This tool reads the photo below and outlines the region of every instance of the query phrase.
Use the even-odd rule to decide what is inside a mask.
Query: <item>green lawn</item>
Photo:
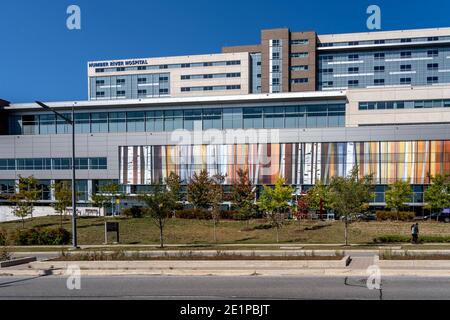
[[[342,243],[344,236],[344,223],[337,221],[332,222],[290,221],[280,230],[280,243],[322,244],[327,243]],[[211,221],[195,220],[169,219],[165,231],[165,244],[181,244],[202,245],[213,244],[213,225]],[[217,234],[218,242],[224,244],[266,244],[275,242],[275,229],[262,229],[246,230],[246,223],[237,221],[221,221],[217,228]],[[354,244],[365,244],[372,243],[374,237],[385,235],[402,235],[409,236],[411,222],[355,222],[350,225],[350,241]],[[122,244],[159,244],[159,232],[152,220],[148,218],[135,219],[131,218],[108,219],[120,222],[120,239]],[[104,218],[78,218],[78,225],[79,245],[99,245],[104,243]],[[434,222],[422,222],[420,225],[421,235],[433,235],[450,236],[450,224]],[[26,221],[25,227],[59,227],[59,217],[42,217]],[[12,232],[16,229],[21,228],[21,222],[0,223],[0,228]],[[266,220],[251,220],[250,229],[258,225],[265,224]],[[64,226],[68,231],[72,227],[68,218],[64,221]],[[111,234],[111,238],[115,237]]]

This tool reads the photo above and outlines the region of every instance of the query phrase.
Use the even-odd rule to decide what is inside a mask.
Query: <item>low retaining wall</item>
[[[230,271],[249,270],[287,270],[309,268],[345,268],[348,262],[349,257],[338,260],[291,260],[287,261],[265,260],[239,260],[217,261],[185,261],[124,261],[54,261],[36,262],[30,263],[30,267],[35,270],[62,269],[66,269],[70,266],[76,265],[82,270],[115,270],[119,269],[124,270],[214,270],[226,270]]]
[[[11,206],[0,205],[0,222],[17,221],[22,219],[17,217],[13,214]],[[59,213],[55,212],[54,208],[50,206],[35,206],[33,213],[33,217],[39,217],[52,216],[59,215]],[[80,207],[82,208],[77,208],[77,212],[79,216],[103,216],[103,209],[99,210],[98,208]],[[70,208],[67,212],[67,216],[71,215]]]

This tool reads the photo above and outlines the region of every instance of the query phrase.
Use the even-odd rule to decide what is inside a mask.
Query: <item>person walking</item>
[[[412,242],[413,243],[417,244],[418,243],[419,231],[419,225],[418,223],[411,225]]]

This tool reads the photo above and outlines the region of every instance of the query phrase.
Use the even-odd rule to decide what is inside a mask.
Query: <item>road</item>
[[[430,299],[443,299],[450,300],[450,278],[383,278],[381,290],[369,290],[366,286],[366,279],[361,278],[327,277],[178,277],[153,276],[145,277],[140,276],[118,277],[81,277],[81,290],[68,290],[66,285],[67,279],[63,277],[49,276],[32,278],[0,277],[0,299],[161,299],[165,300],[176,299],[202,300],[215,299],[354,299],[376,300],[417,299],[423,300]]]

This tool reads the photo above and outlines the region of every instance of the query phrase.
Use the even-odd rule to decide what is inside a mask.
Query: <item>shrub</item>
[[[126,208],[122,210],[121,214],[127,217],[138,218],[142,218],[145,214],[146,209],[145,208],[137,207],[133,207],[131,208]]]
[[[71,239],[71,233],[63,228],[48,229],[32,228],[33,229],[21,230],[17,230],[14,236],[14,243],[17,245],[66,245],[70,243]]]
[[[273,228],[273,225],[271,224],[262,224],[258,225],[257,224],[254,228],[253,226],[253,229],[258,230],[265,230]]]
[[[0,230],[0,246],[6,246],[8,241],[8,239],[7,232],[3,230]]]
[[[412,241],[410,236],[398,235],[384,235],[386,236],[382,236],[374,238],[373,241],[376,243],[404,243]],[[428,235],[420,236],[419,234],[419,242],[422,243],[450,243],[450,236],[438,236]]]
[[[191,219],[208,220],[212,218],[211,212],[207,211],[208,210],[194,209],[185,209],[181,210],[177,210],[175,214],[176,218],[183,219]]]
[[[415,216],[415,212],[411,212],[399,211],[398,213],[393,211],[376,211],[376,216],[378,221],[394,220],[407,221],[413,220]]]

